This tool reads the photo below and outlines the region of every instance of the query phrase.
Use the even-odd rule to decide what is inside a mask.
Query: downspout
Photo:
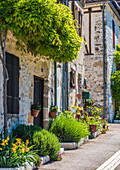
[[[103,77],[104,91],[104,117],[106,120],[106,84],[105,77],[106,73],[105,66],[105,16],[104,12],[105,8],[105,4],[103,1],[103,8],[102,12],[103,24]]]
[[[57,106],[57,64],[58,63],[54,62],[54,80],[55,78],[54,84],[55,82],[54,86],[55,90],[54,88],[55,91],[54,96],[55,100],[54,104],[55,102],[55,106]]]
[[[63,74],[62,87],[62,112],[64,112],[64,86],[65,74],[65,63],[63,63]]]

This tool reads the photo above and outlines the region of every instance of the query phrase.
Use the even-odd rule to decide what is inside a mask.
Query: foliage
[[[71,117],[67,117],[63,115],[65,114],[61,114],[60,116],[56,117],[56,118],[51,126],[50,131],[54,133],[59,139],[60,142],[77,142],[82,138],[85,136],[84,132],[83,128],[84,129],[82,124],[75,119]]]
[[[35,132],[33,136],[33,140],[35,147],[36,150],[38,150],[38,154],[42,155],[43,156],[49,155],[51,159],[54,159],[52,160],[56,159],[56,158],[58,154],[59,149],[60,151],[60,144],[57,137],[52,133],[51,133],[46,130],[41,130],[43,131]]]
[[[120,120],[120,110],[118,111],[117,112],[115,119],[116,120]]]
[[[28,147],[28,145],[29,141],[27,139],[25,143],[19,138],[13,138],[10,140],[9,136],[5,139],[1,139],[0,144],[0,167],[17,167],[22,166],[26,168],[26,164],[25,164],[26,162],[30,164],[32,167],[31,162],[33,162],[37,165],[40,165],[41,161],[41,160],[38,155],[36,155],[34,151],[30,151],[30,149],[34,146]],[[16,143],[15,141],[16,139]]]
[[[86,111],[84,112],[83,121],[89,122],[89,116],[88,118],[89,115]]]
[[[31,109],[41,110],[41,105],[37,104],[39,103],[35,103],[31,105]]]
[[[57,112],[58,111],[58,107],[56,106],[51,106],[51,107],[50,111],[53,112]]]
[[[115,72],[111,74],[111,84],[112,94],[115,99],[115,102],[117,107],[120,106],[120,73],[119,68],[120,70],[119,66],[120,68],[120,45],[117,45],[117,49],[116,49],[114,57],[114,61],[116,64],[116,66],[118,70]]]
[[[20,0],[1,0],[0,3],[0,31],[2,31],[6,29],[10,29],[11,30],[14,25],[13,24],[13,18],[14,18],[13,16],[15,12],[15,4]]]
[[[111,84],[112,94],[115,99],[116,103],[116,106],[119,106],[120,104],[120,71],[119,70],[114,73],[112,73],[111,77],[111,81],[112,83]]]
[[[87,109],[89,109],[91,115],[96,118],[99,118],[100,114],[102,110],[103,109],[96,107],[98,106],[91,105],[93,106],[87,106]]]
[[[94,105],[94,100],[92,99],[87,99],[89,100],[85,102],[86,107],[87,106],[91,106]]]
[[[74,118],[74,114],[70,111],[64,111],[64,115],[65,117]],[[63,114],[63,113],[62,112],[62,114]]]
[[[22,124],[18,125],[16,129],[13,129],[12,133],[13,131],[13,136],[20,138],[25,142],[27,138],[29,141],[29,145],[33,145],[33,135],[36,131],[40,131],[43,129],[41,127],[34,125],[29,125]]]
[[[13,30],[14,34],[18,40],[18,45],[20,45],[20,48],[35,55],[35,56],[39,54],[46,56],[48,56],[58,62],[62,62],[71,61],[77,58],[81,45],[81,43],[83,40],[77,33],[74,24],[74,22],[71,10],[66,6],[60,3],[59,4],[55,3],[57,1],[55,0],[22,0],[17,3],[16,3],[14,15],[12,22],[15,26],[10,28]]]
[[[120,45],[117,44],[117,48],[115,52],[114,59],[114,61],[116,64],[120,63]]]

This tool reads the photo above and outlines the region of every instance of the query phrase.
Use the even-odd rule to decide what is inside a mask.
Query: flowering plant
[[[29,163],[32,167],[31,162],[33,162],[36,164],[34,165],[39,165],[41,162],[41,158],[38,158],[40,157],[33,152],[35,151],[30,151],[30,149],[34,146],[28,147],[29,142],[30,141],[26,140],[26,143],[20,140],[22,139],[18,138],[13,138],[10,140],[9,136],[5,139],[1,139],[0,142],[0,167],[19,167],[21,166],[26,168],[25,162]]]
[[[41,110],[41,105],[38,104],[40,103],[35,103],[31,105],[31,109]]]
[[[58,111],[58,107],[56,106],[52,106],[50,110],[52,112],[57,112]]]
[[[57,161],[61,161],[62,160],[62,156],[61,156],[60,152],[58,152]]]

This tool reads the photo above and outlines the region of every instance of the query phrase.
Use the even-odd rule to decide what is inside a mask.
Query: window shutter
[[[112,28],[113,40],[113,47],[115,50],[115,23],[113,19],[112,22]]]
[[[7,52],[6,57],[6,63],[8,71],[9,77],[7,88],[7,109],[9,114],[19,114],[19,58],[11,54],[8,54]]]

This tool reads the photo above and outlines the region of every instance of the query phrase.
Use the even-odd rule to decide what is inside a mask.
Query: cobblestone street
[[[68,170],[66,169],[73,170],[94,170],[98,168],[100,166],[120,149],[120,124],[109,124],[109,130],[106,134],[102,134],[96,138],[91,140],[82,146],[81,147],[80,149],[65,151],[63,155],[62,154],[63,160],[61,161],[51,162],[41,167],[40,170]],[[115,169],[120,170],[120,166],[119,166]],[[109,169],[111,170],[113,168]]]

